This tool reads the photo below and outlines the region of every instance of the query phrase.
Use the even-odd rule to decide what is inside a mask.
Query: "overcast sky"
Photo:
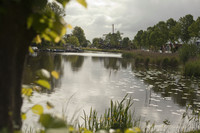
[[[88,8],[86,9],[80,5],[75,1],[71,1],[66,8],[66,15],[65,20],[74,27],[79,25],[84,31],[87,39],[91,40],[95,37],[102,37],[102,35],[108,33],[112,31],[112,24],[115,24],[115,31],[119,31],[124,33],[123,37],[128,37],[132,40],[138,30],[146,30],[147,27],[152,26],[161,21],[165,21],[170,18],[177,20],[181,17],[185,16],[185,15],[189,14],[193,15],[195,20],[200,14],[200,0],[87,0]],[[67,32],[70,33],[70,31]]]

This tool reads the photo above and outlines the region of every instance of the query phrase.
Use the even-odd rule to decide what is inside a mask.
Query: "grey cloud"
[[[177,20],[181,17],[185,16],[187,14],[192,14],[196,19],[199,15],[200,11],[199,4],[200,6],[200,0],[113,0],[88,0],[88,9],[83,8],[77,4],[70,4],[66,11],[67,13],[66,20],[70,23],[75,26],[77,25],[82,27],[86,34],[88,39],[92,40],[92,38],[97,37],[101,37],[105,33],[111,32],[111,24],[115,24],[117,30],[124,33],[124,36],[128,36],[132,39],[139,29],[145,30],[147,27],[155,25],[158,21],[165,21],[170,18]]]

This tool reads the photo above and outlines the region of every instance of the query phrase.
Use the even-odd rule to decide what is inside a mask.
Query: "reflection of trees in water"
[[[104,68],[114,70],[120,70],[122,64],[121,60],[122,61],[120,58],[116,58],[102,57],[92,57],[92,61],[95,62],[103,62],[104,64]]]
[[[118,58],[104,58],[104,67],[107,69],[118,70],[120,67],[120,61],[119,63]]]
[[[72,71],[76,72],[79,71],[82,66],[84,62],[84,57],[82,56],[75,55],[72,55],[68,56],[63,56],[66,62],[70,62],[71,63],[71,67]]]
[[[38,79],[37,74],[36,74],[38,70],[43,69],[45,69],[50,72],[54,70],[58,72],[60,77],[57,79],[52,78],[49,80],[52,87],[52,90],[57,87],[60,87],[61,83],[61,79],[63,75],[63,69],[62,60],[62,56],[58,54],[44,53],[38,53],[38,56],[35,57],[29,56],[27,58],[25,65],[23,77],[23,83],[26,84],[30,84],[34,82],[34,81]]]

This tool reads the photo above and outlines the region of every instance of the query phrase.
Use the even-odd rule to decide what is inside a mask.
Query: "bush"
[[[178,59],[174,57],[172,57],[169,62],[169,65],[172,67],[177,67],[179,64]]]
[[[167,67],[169,64],[169,59],[168,58],[164,58],[162,62],[162,67]]]
[[[184,75],[187,76],[193,77],[191,76],[199,77],[200,75],[200,59],[196,60],[191,60],[186,63],[184,69]]]
[[[185,64],[190,58],[192,58],[196,57],[199,53],[199,49],[196,45],[190,44],[184,44],[180,49],[178,52],[179,53],[180,61],[181,61]]]

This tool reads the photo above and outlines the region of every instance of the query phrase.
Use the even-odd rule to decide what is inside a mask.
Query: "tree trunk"
[[[0,27],[0,62],[1,60],[0,67],[0,133],[2,130],[6,130],[11,133],[16,129],[20,129],[22,124],[21,119],[21,108],[22,104],[21,89],[22,75],[25,57],[28,51],[28,47],[32,40],[34,34],[28,30],[26,25],[27,19],[27,15],[28,13],[24,10],[23,5],[17,3],[8,4],[5,9],[7,9],[4,15],[1,16]]]

